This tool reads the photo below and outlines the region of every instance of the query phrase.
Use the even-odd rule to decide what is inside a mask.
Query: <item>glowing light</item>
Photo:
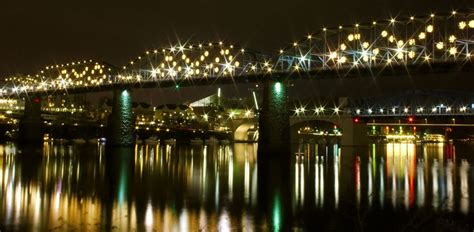
[[[281,216],[282,218],[281,211],[281,206],[279,196],[275,196],[273,208],[273,219],[272,217],[273,224],[273,228],[275,231],[279,231],[281,226]]]
[[[149,227],[153,225],[153,213],[151,203],[148,203],[145,215],[145,224],[148,228]]]
[[[347,47],[344,43],[340,45],[340,49],[343,51],[346,50]]]
[[[347,60],[348,59],[344,56],[343,56],[338,59],[338,63],[345,63]]]
[[[443,42],[439,42],[437,43],[436,44],[436,48],[440,50],[444,48],[444,43]]]
[[[395,41],[395,37],[393,35],[389,36],[389,40],[388,38],[389,42],[393,43]]]
[[[434,26],[433,25],[429,25],[426,27],[426,30],[428,33],[432,33],[434,30]]]
[[[276,82],[274,86],[274,88],[277,94],[278,92],[278,94],[281,93],[282,89],[282,86],[280,82]]]
[[[372,50],[372,52],[374,55],[378,55],[379,54],[379,50],[380,49],[376,48]]]
[[[349,41],[353,41],[354,39],[354,35],[353,34],[349,34],[347,38]]]
[[[457,48],[455,47],[451,47],[449,50],[450,55],[455,55],[457,52]]]
[[[399,40],[398,42],[397,40],[397,47],[403,47],[404,43],[404,41],[403,40]]]
[[[384,30],[381,32],[381,36],[385,38],[386,37],[388,36],[388,32]]]
[[[403,59],[404,57],[403,51],[397,51],[397,58],[399,59]]]
[[[468,24],[468,25],[470,28],[474,28],[474,20],[470,20]]]
[[[456,36],[452,35],[449,36],[449,41],[450,43],[454,43],[456,40],[457,39]]]
[[[425,32],[421,32],[418,36],[419,39],[422,40],[426,39],[426,33]]]

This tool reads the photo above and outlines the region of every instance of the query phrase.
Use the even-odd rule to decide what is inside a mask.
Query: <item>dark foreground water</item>
[[[295,157],[286,174],[282,170],[261,167],[276,165],[271,163],[257,165],[256,144],[238,144],[227,146],[151,146],[141,145],[128,149],[108,149],[99,145],[46,145],[40,149],[20,149],[12,144],[0,145],[0,230],[36,231],[41,230],[62,231],[66,230],[87,231],[106,230],[121,231],[239,231],[286,230],[290,229],[351,231],[360,230],[385,231],[472,231],[474,226],[474,172],[471,166],[474,162],[474,146],[463,144],[429,144],[421,145],[401,143],[372,145],[364,148],[340,148],[336,145],[322,146],[303,144],[292,148]],[[260,173],[268,170],[267,176]]]

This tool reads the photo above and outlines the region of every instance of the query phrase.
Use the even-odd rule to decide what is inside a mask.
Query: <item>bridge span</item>
[[[433,14],[377,20],[367,23],[360,23],[326,28],[292,43],[277,54],[268,55],[230,43],[221,42],[190,44],[186,43],[164,48],[148,50],[121,67],[89,60],[49,66],[32,75],[20,75],[6,78],[0,88],[0,96],[8,98],[26,97],[25,115],[20,124],[20,130],[24,141],[39,140],[38,125],[41,121],[40,112],[41,98],[46,95],[69,94],[102,91],[114,91],[113,109],[109,119],[108,145],[125,146],[133,145],[133,120],[130,91],[134,88],[158,88],[205,85],[250,83],[255,82],[263,84],[263,101],[259,115],[259,142],[270,147],[269,153],[286,153],[283,144],[289,140],[290,120],[287,103],[288,87],[295,80],[308,80],[320,87],[321,95],[331,94],[335,96],[385,96],[395,94],[407,89],[416,90],[443,90],[471,92],[473,84],[474,11],[459,11],[446,14]]]

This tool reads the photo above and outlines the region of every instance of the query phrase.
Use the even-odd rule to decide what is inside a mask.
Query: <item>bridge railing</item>
[[[462,12],[454,11],[447,14],[430,14],[421,16],[397,17],[365,23],[359,23],[322,29],[317,33],[309,34],[306,38],[296,41],[285,49],[280,50],[280,55],[276,63],[277,68],[290,72],[305,72],[313,70],[343,70],[381,68],[393,66],[416,65],[434,63],[456,62],[461,64],[472,60],[474,41],[474,11],[468,11]],[[339,75],[344,76],[344,71]]]

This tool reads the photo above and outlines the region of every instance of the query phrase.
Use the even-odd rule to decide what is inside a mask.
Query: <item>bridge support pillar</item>
[[[341,121],[342,135],[341,142],[341,146],[361,146],[368,145],[368,140],[367,125],[364,123],[354,123],[351,117],[344,117]]]
[[[277,158],[285,159],[290,158],[290,126],[289,115],[287,109],[287,99],[286,86],[281,82],[273,80],[269,80],[264,83],[263,94],[263,101],[259,117],[259,130],[258,153],[258,157],[259,161],[268,157],[273,160]]]
[[[113,100],[112,111],[108,118],[107,131],[107,145],[116,147],[125,146],[132,146],[134,143],[134,120],[132,106],[132,98],[129,89],[119,89],[114,91]]]
[[[28,145],[33,144],[41,144],[43,141],[43,121],[41,117],[41,97],[37,96],[33,96],[25,99],[24,116],[20,119],[19,126],[18,143]]]

